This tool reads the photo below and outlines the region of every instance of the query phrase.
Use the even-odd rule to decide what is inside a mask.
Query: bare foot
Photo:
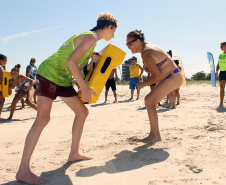
[[[179,101],[178,103],[177,101],[177,105],[180,105]]]
[[[162,140],[161,139],[160,133],[159,135],[155,135],[155,136],[150,135],[147,137],[141,140],[139,140],[140,142],[147,143],[155,143]]]
[[[170,106],[165,107],[171,109],[173,107],[169,105]]]
[[[131,98],[128,100],[133,100],[133,98]]]
[[[27,108],[25,107],[21,107],[22,110]]]
[[[0,121],[7,120],[5,118],[1,118],[0,116]]]
[[[71,153],[68,159],[69,162],[74,162],[84,160],[89,160],[93,159],[93,158],[81,155],[77,153],[77,154],[72,155]]]
[[[116,100],[112,103],[117,103],[117,100]]]
[[[34,174],[29,170],[27,173],[23,173],[19,171],[18,171],[16,175],[16,179],[19,181],[25,182],[25,183],[34,185],[41,184],[45,183],[46,181],[47,180],[42,178],[40,177],[39,177]]]
[[[140,99],[138,98],[138,96],[136,100]]]
[[[10,116],[6,119],[8,120],[12,120],[12,116]]]
[[[171,110],[172,109],[176,109],[176,106],[172,106]]]
[[[104,104],[106,104],[107,100],[105,100]]]
[[[223,103],[220,103],[218,107],[223,107]]]

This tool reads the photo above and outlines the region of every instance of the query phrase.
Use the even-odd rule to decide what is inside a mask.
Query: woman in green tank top
[[[223,107],[223,102],[225,91],[224,93],[225,89],[226,75],[226,42],[222,42],[220,46],[220,47],[223,52],[221,54],[220,52],[218,63],[216,69],[216,76],[218,76],[218,70],[220,69],[219,79],[220,85],[220,102],[219,107]]]
[[[94,49],[96,45],[96,42],[102,39],[108,41],[114,38],[114,33],[118,25],[117,19],[115,19],[113,15],[109,13],[103,13],[98,17],[97,26],[90,31],[75,35],[68,39],[59,49],[59,50],[43,62],[39,67],[37,74],[37,95],[39,95],[37,117],[26,138],[24,150],[20,166],[16,176],[17,180],[25,182],[29,184],[40,184],[45,182],[46,180],[37,176],[31,172],[29,164],[31,156],[41,133],[44,128],[48,123],[50,119],[50,113],[53,100],[58,96],[72,109],[76,116],[75,117],[72,129],[72,139],[71,150],[68,159],[69,162],[74,162],[80,160],[88,160],[93,158],[84,156],[79,153],[79,144],[84,124],[85,121],[88,115],[88,110],[80,100],[71,84],[73,76],[83,92],[81,95],[84,101],[91,101],[91,94],[95,94],[95,92],[88,88],[83,79],[84,72],[91,69],[93,62],[97,62],[100,56],[92,55]],[[90,55],[92,58],[91,64],[87,65]],[[83,71],[84,66],[86,70]]]

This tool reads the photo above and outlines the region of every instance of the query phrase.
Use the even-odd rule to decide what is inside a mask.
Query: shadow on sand
[[[124,103],[133,102],[137,100],[121,100],[123,101],[118,101],[118,103]]]
[[[151,144],[147,144],[136,148],[134,148],[134,152],[132,151],[125,150],[115,155],[116,158],[107,162],[106,162],[105,166],[98,166],[81,169],[75,174],[78,176],[83,177],[87,177],[96,175],[105,172],[111,174],[138,169],[148,165],[161,162],[165,160],[169,157],[169,153],[165,151],[162,149],[157,149],[149,148],[153,145]],[[43,178],[47,179],[46,183],[44,184],[50,184],[63,185],[61,184],[69,185],[73,185],[72,181],[71,181],[69,176],[65,174],[67,170],[71,165],[75,163],[79,163],[80,161],[72,163],[68,162],[59,168],[50,171],[44,172],[40,175]],[[2,184],[3,185],[18,185],[27,184],[16,180]]]
[[[157,113],[161,113],[166,112],[171,110],[172,109],[164,108],[166,109],[161,109],[157,110]],[[146,110],[146,107],[141,107],[143,108],[139,108],[136,110]]]
[[[129,171],[141,168],[144,166],[150,165],[152,164],[161,162],[165,160],[169,157],[169,153],[163,150],[164,149],[159,149],[147,148],[153,145],[149,144],[146,144],[148,145],[141,146],[134,149],[135,152],[126,150],[122,151],[114,156],[116,157],[116,158],[106,162],[104,166],[98,166],[81,169],[76,173],[76,176],[84,177],[88,177],[96,175],[102,173],[107,173],[111,174]]]
[[[5,123],[9,123],[19,121],[23,121],[35,119],[37,117],[33,117],[29,118],[23,119],[18,119],[4,120],[0,120],[0,124]]]
[[[47,179],[45,184],[51,183],[49,184],[64,185],[73,185],[73,184],[70,179],[68,175],[65,174],[67,169],[74,163],[71,163],[67,162],[67,163],[60,167],[60,168],[50,171],[47,172],[43,172],[40,176],[43,178]],[[15,181],[11,181],[7,183],[1,185],[24,185],[28,183],[24,183],[16,180]]]
[[[226,108],[224,107],[217,107],[216,111],[219,112],[226,112]]]
[[[92,107],[104,106],[107,105],[114,104],[113,102],[106,102],[108,103],[104,103],[94,104],[90,106]],[[136,100],[125,100],[121,101],[118,101],[116,104],[119,103],[125,103],[129,102],[133,102]]]

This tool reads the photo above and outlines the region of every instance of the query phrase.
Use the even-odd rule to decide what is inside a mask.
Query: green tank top
[[[47,79],[58,85],[63,86],[71,86],[72,78],[72,74],[69,68],[66,63],[67,60],[74,50],[73,40],[79,36],[81,35],[90,34],[95,34],[96,36],[96,32],[92,31],[88,31],[73,36],[66,41],[59,49],[59,50],[47,59],[46,60],[42,62],[37,71],[37,75],[38,74]],[[96,42],[92,47],[88,49],[84,56],[78,60],[78,66],[80,66],[86,62],[87,62],[90,57],[92,54],[96,45]]]
[[[219,67],[221,71],[226,71],[226,52],[225,55],[223,51],[219,56]]]

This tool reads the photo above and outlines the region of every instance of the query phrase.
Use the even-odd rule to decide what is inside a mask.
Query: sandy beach
[[[47,179],[46,185],[163,185],[196,185],[200,184],[209,185],[213,184],[222,185],[226,185],[226,108],[216,108],[219,104],[219,87],[215,88],[207,84],[200,85],[192,85],[188,87],[182,86],[180,91],[181,95],[181,104],[175,109],[167,109],[163,99],[163,106],[157,106],[162,141],[154,144],[144,144],[136,140],[147,136],[150,128],[147,113],[144,107],[144,97],[151,90],[147,87],[141,90],[140,100],[127,101],[130,97],[130,91],[128,86],[117,86],[118,103],[113,104],[114,99],[112,91],[110,89],[107,104],[103,104],[104,100],[104,89],[102,92],[96,104],[87,105],[89,111],[89,115],[85,124],[80,145],[80,152],[95,159],[87,161],[83,161],[72,163],[67,162],[68,155],[70,150],[71,140],[71,129],[74,118],[74,114],[66,104],[58,98],[54,102],[51,114],[51,120],[43,132],[31,159],[31,168],[34,173]],[[26,136],[36,116],[36,111],[26,106],[26,110],[20,110],[21,103],[19,102],[12,121],[0,121],[0,184],[9,185],[25,184],[15,180],[15,176],[19,166]],[[6,99],[2,115],[6,119],[9,115],[9,110],[5,109],[12,103],[13,95]]]

